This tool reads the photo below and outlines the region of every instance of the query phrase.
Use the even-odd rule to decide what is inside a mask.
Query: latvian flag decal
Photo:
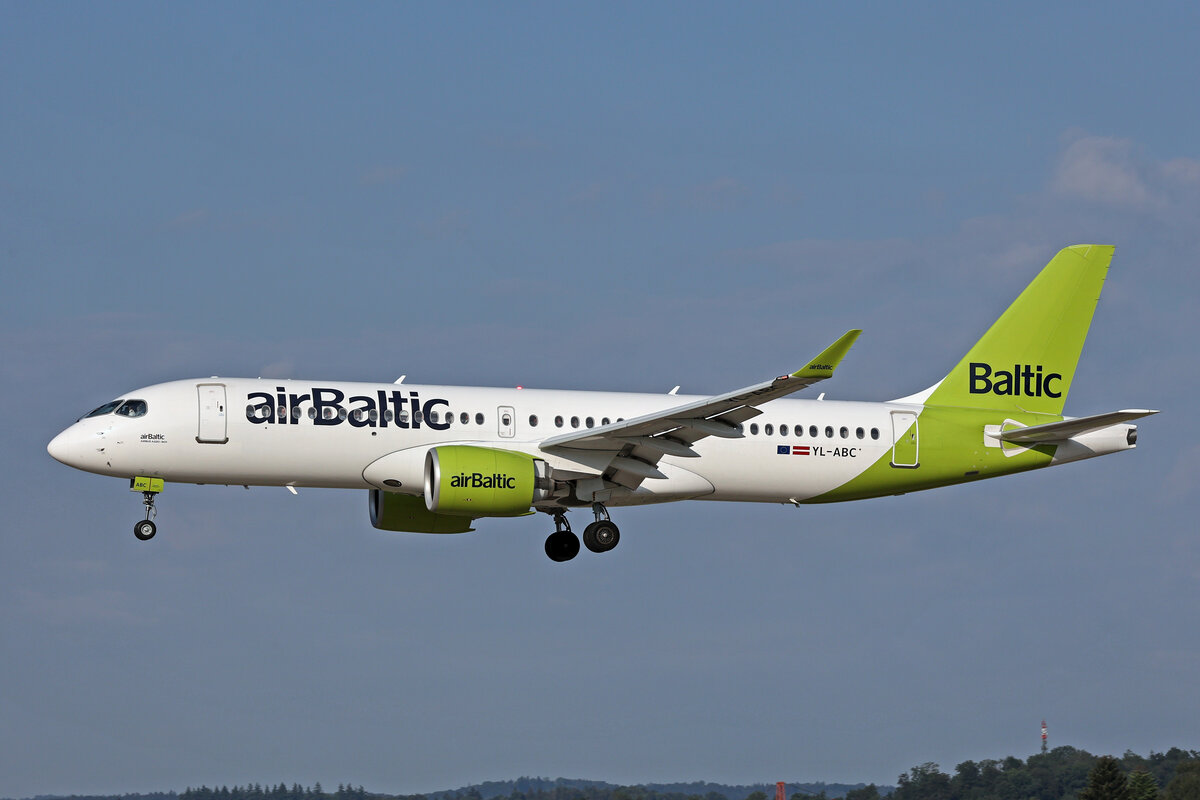
[[[797,445],[793,446],[783,445],[777,445],[777,454],[784,455],[801,455],[808,456],[812,454],[810,446],[803,446]]]

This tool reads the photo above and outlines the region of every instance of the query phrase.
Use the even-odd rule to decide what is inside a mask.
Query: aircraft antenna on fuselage
[[[394,381],[394,384],[398,385],[403,383],[403,382],[407,376],[405,375],[401,375],[398,379]]]

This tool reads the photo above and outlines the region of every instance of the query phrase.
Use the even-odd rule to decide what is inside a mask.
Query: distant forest
[[[936,763],[924,763],[899,776],[895,786],[813,783],[787,783],[788,800],[876,800],[887,797],[893,800],[1200,800],[1200,751],[1175,749],[1142,757],[1128,750],[1122,757],[1097,756],[1066,745],[1022,760],[1015,757],[962,762],[948,775]],[[280,784],[186,788],[183,792],[113,795],[39,796],[28,800],[774,800],[774,783],[733,786],[700,782],[622,786],[597,781],[538,778],[520,778],[425,794],[391,794],[368,791],[363,787],[345,783],[328,792],[319,783],[310,787]]]

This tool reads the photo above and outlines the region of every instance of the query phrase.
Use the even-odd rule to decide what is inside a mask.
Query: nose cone
[[[94,440],[96,436],[90,436],[76,425],[68,428],[60,433],[48,443],[47,448],[48,453],[59,462],[80,469],[88,469],[88,458],[89,452],[94,456],[96,452],[95,445],[88,440]]]
[[[56,460],[65,464],[70,465],[70,439],[69,430],[64,430],[51,440],[47,446],[47,452]]]

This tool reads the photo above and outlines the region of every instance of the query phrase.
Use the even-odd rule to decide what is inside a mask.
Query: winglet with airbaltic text
[[[835,369],[848,352],[858,337],[862,333],[861,329],[851,329],[810,361],[806,367],[791,374],[791,377],[823,379],[831,377]]]

